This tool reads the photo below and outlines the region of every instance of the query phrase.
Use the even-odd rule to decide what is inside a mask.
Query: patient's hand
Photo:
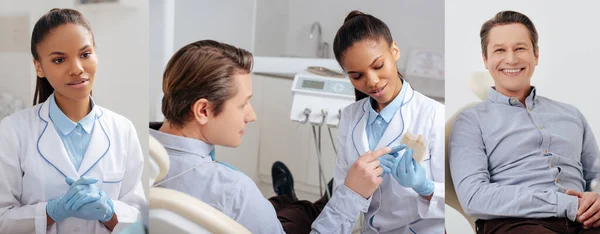
[[[372,152],[369,151],[359,157],[353,164],[348,171],[344,184],[349,188],[366,199],[368,199],[382,182],[381,174],[385,171],[380,165],[378,158],[391,152],[391,147],[385,147]]]
[[[584,228],[600,227],[600,194],[596,192],[579,192],[571,190],[567,190],[565,194],[579,197],[578,198],[578,202],[577,221],[583,224]]]

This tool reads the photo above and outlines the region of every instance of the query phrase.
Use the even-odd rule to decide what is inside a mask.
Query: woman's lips
[[[386,93],[384,92],[386,87],[387,87],[387,84],[382,87],[378,89],[374,90],[370,92],[370,95],[376,97],[381,97]]]
[[[82,88],[88,84],[89,83],[89,79],[87,78],[78,78],[80,79],[73,80],[67,83],[68,86],[74,88]]]

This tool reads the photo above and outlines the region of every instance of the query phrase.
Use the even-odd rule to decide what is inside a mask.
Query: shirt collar
[[[210,152],[214,149],[214,145],[196,139],[169,134],[152,129],[149,129],[150,134],[155,138],[166,148],[196,155],[200,156],[203,158],[207,157],[211,159]]]
[[[523,104],[521,104],[517,97],[509,97],[502,94],[496,90],[494,86],[492,88],[491,86],[488,95],[488,100],[489,100],[494,103],[503,104],[513,106],[519,106],[523,107]],[[526,106],[530,107],[536,104],[535,103],[535,102],[538,98],[536,94],[536,88],[533,86],[531,86],[531,90],[525,101]]]
[[[378,113],[376,112],[374,107],[377,105],[376,100],[370,97],[369,98],[370,107],[369,110],[368,124],[372,124],[375,120],[379,114],[388,124],[390,122],[394,115],[400,108],[404,99],[405,94],[409,86],[407,82],[403,80],[403,84],[401,89],[398,95],[394,99],[391,103],[384,108]]]
[[[91,110],[86,116],[77,123],[74,122],[69,119],[56,104],[54,93],[49,97],[49,114],[50,118],[60,132],[66,135],[70,134],[74,130],[78,124],[89,134],[90,134],[93,128],[96,116],[96,106],[94,101],[90,95],[90,100]]]

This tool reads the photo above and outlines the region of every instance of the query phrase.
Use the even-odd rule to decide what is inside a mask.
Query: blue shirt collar
[[[502,94],[496,90],[494,86],[490,88],[488,95],[488,100],[489,100],[494,103],[503,104],[513,106],[523,106],[520,102],[517,97],[509,97]],[[536,89],[534,86],[531,86],[531,90],[529,94],[526,98],[525,103],[528,107],[531,106],[535,105],[535,101],[537,100]]]
[[[90,134],[93,128],[96,117],[96,106],[94,102],[92,97],[90,95],[90,101],[92,108],[90,112],[82,119],[77,123],[75,123],[68,118],[57,105],[55,99],[54,92],[49,98],[49,114],[50,118],[55,125],[62,134],[67,135],[71,133],[75,129],[78,124],[89,134]]]
[[[169,134],[152,129],[149,129],[149,133],[161,143],[165,148],[187,153],[200,156],[201,158],[210,157],[214,161],[213,157],[211,153],[215,147],[212,145],[200,140],[186,137]]]
[[[377,113],[374,108],[377,104],[376,100],[370,97],[369,98],[370,107],[369,110],[368,124],[372,124],[375,120],[379,114],[388,124],[390,122],[394,115],[400,108],[404,99],[404,97],[409,85],[404,79],[403,81],[402,87],[399,93],[394,99],[391,103],[381,110],[380,113]]]

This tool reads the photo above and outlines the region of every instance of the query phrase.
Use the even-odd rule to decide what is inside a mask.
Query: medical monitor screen
[[[324,82],[308,80],[304,80],[302,84],[302,87],[305,88],[317,89],[322,90],[324,87]]]

